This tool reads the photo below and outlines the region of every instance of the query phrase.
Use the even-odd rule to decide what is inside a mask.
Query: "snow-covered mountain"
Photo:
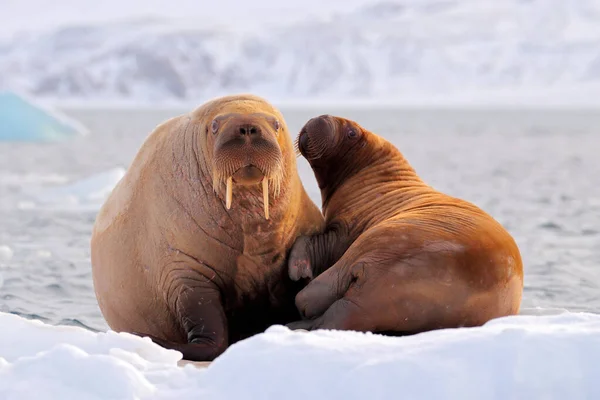
[[[43,98],[71,101],[99,101],[128,100],[142,103],[187,102],[232,92],[252,92],[279,99],[388,99],[500,90],[518,92],[527,90],[600,87],[600,0],[399,0],[377,3],[319,19],[312,18],[301,23],[263,25],[253,16],[240,29],[210,27],[155,20],[130,21],[113,24],[64,27],[44,34],[19,35],[0,43],[0,87],[21,90]]]

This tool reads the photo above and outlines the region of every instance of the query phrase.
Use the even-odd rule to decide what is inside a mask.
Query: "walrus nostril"
[[[256,126],[252,125],[244,125],[239,127],[239,133],[242,135],[253,135],[259,133],[260,131]]]

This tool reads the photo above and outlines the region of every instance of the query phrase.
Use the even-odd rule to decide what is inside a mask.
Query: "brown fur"
[[[94,285],[101,311],[112,329],[148,336],[165,347],[181,351],[186,360],[211,361],[235,341],[262,331],[272,324],[289,322],[298,318],[293,297],[300,288],[287,277],[286,258],[289,249],[298,235],[310,235],[322,229],[323,218],[317,206],[309,199],[298,176],[291,138],[281,113],[266,101],[256,96],[241,95],[218,98],[206,103],[190,113],[173,118],[158,126],[144,142],[126,174],[114,189],[97,216],[91,242],[91,251]],[[225,178],[247,164],[257,165],[270,180],[270,220],[265,220],[261,185],[234,185],[232,209],[225,208]],[[247,140],[237,136],[241,126],[251,125],[261,132]],[[212,123],[216,118],[218,130],[213,134]]]
[[[322,328],[397,333],[413,333],[440,328],[480,325],[493,318],[519,313],[523,285],[523,269],[519,249],[510,234],[488,214],[469,202],[439,192],[424,183],[400,152],[389,142],[349,120],[327,116],[310,119],[301,131],[297,143],[299,150],[310,162],[321,189],[326,228],[323,234],[299,238],[292,251],[289,263],[289,272],[292,279],[308,278],[313,280],[297,295],[296,304],[305,319],[288,325],[293,328],[313,329]]]

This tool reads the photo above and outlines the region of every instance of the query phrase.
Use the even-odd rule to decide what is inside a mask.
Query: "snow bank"
[[[182,357],[180,353],[164,349],[144,339],[127,334],[111,332],[97,334],[77,327],[54,327],[38,321],[27,320],[15,315],[0,313],[0,399],[67,399],[71,398],[100,399],[169,398],[161,396],[176,391],[178,382],[183,378],[187,386],[192,389],[200,371],[194,367],[178,368],[177,361]]]
[[[273,100],[314,101],[336,102],[341,99],[407,104],[498,104],[513,106],[523,104],[578,105],[599,106],[600,80],[600,3],[594,0],[550,1],[444,0],[394,1],[370,1],[356,10],[350,4],[334,7],[345,11],[332,15],[323,11],[324,1],[309,18],[305,15],[296,22],[265,23],[264,16],[274,17],[277,5],[251,19],[265,28],[253,30],[254,24],[229,22],[215,27],[199,12],[186,14],[185,22],[179,19],[123,20],[119,22],[94,24],[81,21],[46,32],[32,32],[0,41],[0,84],[25,91],[45,100],[70,102],[77,106],[87,103],[116,102],[134,105],[167,105],[180,102],[197,104],[210,97],[239,92],[253,92]],[[33,26],[30,13],[25,13],[29,26]]]
[[[116,185],[124,175],[126,170],[120,167],[115,168],[92,175],[83,179],[61,185],[57,185],[44,188],[38,188],[29,193],[27,200],[20,202],[19,207],[22,209],[41,208],[48,209],[74,210],[78,211],[85,210],[95,210],[99,208]]]
[[[397,338],[353,332],[320,331],[308,333],[291,331],[281,326],[271,327],[268,331],[233,345],[205,370],[189,365],[178,367],[179,353],[163,349],[142,338],[111,332],[95,334],[77,327],[55,327],[0,312],[0,399],[21,398],[54,399],[77,398],[161,399],[188,398],[217,399],[329,399],[400,398],[421,399],[444,398],[477,399],[533,398],[556,399],[600,398],[600,387],[597,383],[597,364],[600,357],[600,315],[564,312],[560,314],[536,316],[523,315],[495,320],[482,327],[444,330]]]

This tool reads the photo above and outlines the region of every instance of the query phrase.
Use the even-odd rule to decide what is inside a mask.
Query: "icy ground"
[[[556,315],[523,315],[494,320],[482,327],[435,331],[408,337],[393,338],[347,331],[294,332],[280,326],[271,327],[268,331],[233,345],[205,370],[192,365],[178,366],[180,353],[163,349],[144,339],[127,334],[95,333],[76,327],[56,327],[4,313],[0,315],[0,399],[167,399],[186,398],[217,399],[383,399],[395,398],[418,399],[591,399],[600,397],[600,386],[597,381],[600,355],[600,315],[564,312]]]

